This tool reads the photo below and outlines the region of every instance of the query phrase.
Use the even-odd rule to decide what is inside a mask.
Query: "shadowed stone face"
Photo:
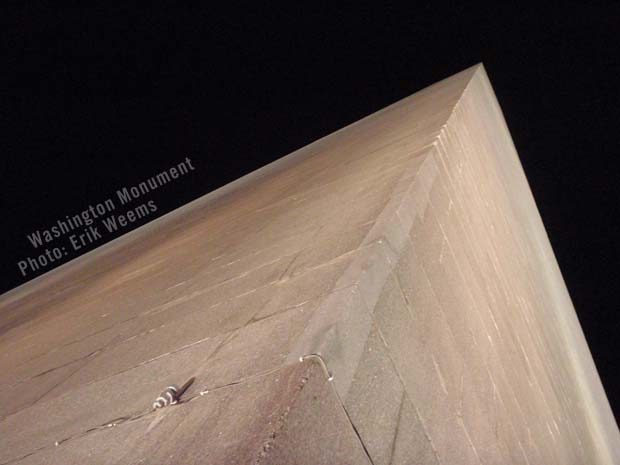
[[[98,249],[46,275],[0,297],[0,413],[0,463],[125,464],[414,464],[619,464],[620,437],[498,105],[482,65],[476,66],[419,92]],[[194,379],[175,404],[153,411],[153,401],[166,387]]]

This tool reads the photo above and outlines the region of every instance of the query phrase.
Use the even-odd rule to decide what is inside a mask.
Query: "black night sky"
[[[47,4],[3,8],[1,33],[3,45],[2,134],[0,145],[2,252],[0,293],[24,283],[16,262],[36,253],[25,235],[114,195],[116,189],[135,184],[190,157],[197,169],[148,197],[157,203],[157,213],[142,220],[150,220],[475,63],[483,62],[499,99],[569,290],[617,418],[620,417],[618,272],[620,268],[619,234],[620,6],[563,5],[557,8],[486,9],[464,2],[454,9],[433,4],[398,10],[382,4],[373,11],[357,3],[348,9],[307,8],[293,2],[288,10],[264,6],[223,12],[212,9],[165,9],[51,7]]]

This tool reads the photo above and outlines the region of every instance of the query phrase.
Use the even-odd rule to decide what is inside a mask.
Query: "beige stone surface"
[[[0,464],[274,463],[319,464],[620,464],[620,436],[497,101],[483,67],[479,64],[421,91],[0,297]],[[181,404],[153,412],[150,405],[165,386],[181,383],[195,377]]]

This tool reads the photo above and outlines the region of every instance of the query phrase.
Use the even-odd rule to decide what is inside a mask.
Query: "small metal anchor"
[[[183,394],[191,385],[195,381],[195,377],[192,377],[185,383],[180,388],[175,385],[169,386],[163,391],[153,404],[153,409],[157,409],[162,408],[169,405],[174,405],[178,403],[180,399]]]

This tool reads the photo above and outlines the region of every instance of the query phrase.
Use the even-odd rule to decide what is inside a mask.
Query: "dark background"
[[[478,62],[484,63],[503,109],[558,260],[617,418],[620,414],[618,281],[619,259],[618,240],[620,84],[620,6],[563,5],[546,11],[539,8],[513,10],[476,8],[466,1],[458,8],[440,7],[436,2],[429,6],[415,5],[409,11],[392,9],[384,3],[373,12],[358,4],[350,9],[305,9],[295,4],[288,12],[276,6],[221,12],[210,8],[154,11],[147,9],[20,6],[2,14],[2,74],[8,82],[2,85],[1,192],[1,293],[22,283],[16,262],[35,252],[24,235],[112,196],[118,187],[133,185],[191,156],[198,170],[148,196],[156,201],[160,215],[414,92]]]

